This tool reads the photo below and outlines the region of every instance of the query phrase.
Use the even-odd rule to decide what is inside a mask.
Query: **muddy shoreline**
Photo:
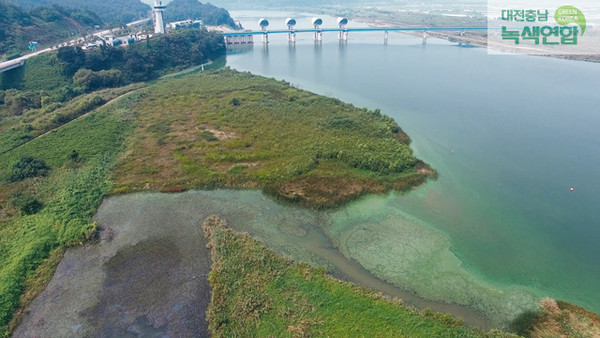
[[[110,197],[103,202],[95,218],[99,228],[99,238],[86,246],[68,249],[50,284],[32,303],[20,326],[14,332],[15,336],[177,336],[207,336],[205,313],[210,301],[210,286],[207,279],[211,263],[200,225],[208,216],[215,214],[227,220],[230,227],[237,231],[249,233],[279,253],[296,259],[326,266],[333,276],[374,289],[385,295],[402,299],[408,305],[422,309],[427,307],[463,318],[467,324],[489,329],[490,325],[480,314],[466,307],[427,301],[376,278],[360,265],[341,254],[314,224],[323,212],[315,212],[278,204],[256,191],[217,190],[213,191],[191,191],[179,194],[153,193],[140,193]]]

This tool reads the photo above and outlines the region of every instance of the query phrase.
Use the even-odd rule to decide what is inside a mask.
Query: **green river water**
[[[417,155],[439,171],[439,179],[406,195],[372,196],[351,204],[321,227],[344,255],[357,261],[373,274],[427,298],[462,303],[478,303],[481,311],[499,318],[508,318],[516,309],[531,301],[530,295],[563,299],[600,313],[600,202],[598,195],[600,188],[600,116],[599,111],[600,65],[541,57],[490,55],[482,48],[465,48],[431,38],[426,46],[421,46],[421,39],[393,33],[388,45],[383,45],[383,33],[358,33],[351,35],[348,44],[339,44],[334,33],[329,33],[321,45],[315,45],[310,34],[298,34],[296,46],[289,46],[284,35],[271,35],[269,47],[264,47],[257,37],[253,48],[230,51],[227,62],[229,67],[288,81],[295,86],[350,102],[360,107],[378,108],[395,119],[411,137]],[[270,18],[272,28],[281,28],[284,17],[295,16],[299,26],[309,26],[309,14],[233,12],[247,27],[254,30],[258,15]],[[332,27],[333,18],[323,17]]]
[[[18,332],[43,332],[56,335],[83,333],[170,333],[205,330],[205,322],[192,323],[188,318],[200,318],[208,300],[206,280],[196,276],[208,272],[208,259],[199,225],[207,217],[216,213],[237,230],[248,232],[275,250],[295,259],[327,266],[331,274],[403,299],[420,308],[429,307],[465,318],[469,324],[503,328],[522,311],[533,308],[540,297],[563,299],[600,313],[600,200],[600,156],[599,111],[600,65],[539,57],[489,55],[482,48],[465,48],[432,39],[423,47],[420,38],[391,33],[388,45],[383,45],[383,34],[351,34],[348,44],[339,44],[334,34],[325,35],[322,45],[314,45],[310,35],[298,35],[296,46],[289,46],[284,36],[272,36],[268,48],[257,41],[254,47],[230,51],[226,64],[236,69],[285,80],[304,89],[374,109],[394,117],[412,139],[416,154],[439,172],[439,178],[406,194],[369,195],[333,211],[310,211],[276,203],[258,191],[224,190],[170,194],[136,194],[108,198],[95,216],[104,237],[97,245],[69,250],[47,289],[36,299]],[[276,29],[290,13],[233,12],[249,28],[255,28],[259,16],[268,17]],[[138,280],[156,280],[158,286],[128,290]],[[295,14],[299,26],[309,26],[309,14]],[[148,297],[159,299],[160,305],[144,305]],[[153,266],[165,259],[167,272]],[[106,319],[101,327],[94,319],[99,315]],[[114,290],[122,292],[130,298],[117,297]],[[71,284],[68,298],[63,290]],[[335,19],[324,17],[326,23]]]

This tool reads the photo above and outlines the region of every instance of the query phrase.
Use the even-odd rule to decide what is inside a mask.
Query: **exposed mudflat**
[[[426,300],[408,290],[394,286],[396,279],[413,286],[400,277],[405,274],[421,276],[414,268],[424,264],[410,264],[394,275],[382,274],[384,278],[391,277],[392,283],[387,283],[371,274],[380,275],[376,267],[389,266],[392,272],[412,255],[399,254],[391,260],[384,251],[379,255],[372,254],[382,259],[364,260],[362,246],[347,240],[333,232],[345,233],[354,229],[371,229],[360,236],[364,243],[379,238],[382,230],[391,235],[399,247],[404,247],[403,240],[410,231],[402,231],[399,235],[387,228],[378,229],[378,217],[365,217],[355,214],[352,210],[364,212],[363,206],[375,213],[386,213],[367,199],[345,209],[320,212],[286,206],[273,202],[258,191],[238,190],[217,190],[213,191],[190,191],[178,194],[140,193],[107,198],[100,207],[95,219],[100,229],[99,240],[84,247],[68,249],[49,285],[31,305],[29,312],[15,332],[17,337],[48,336],[54,337],[75,336],[95,337],[124,336],[196,337],[207,335],[206,310],[211,297],[207,277],[211,262],[200,225],[209,215],[216,215],[227,221],[230,227],[237,231],[247,232],[278,252],[297,260],[325,266],[336,277],[354,282],[404,300],[409,305],[449,313],[463,318],[467,323],[489,328],[490,324],[481,314],[466,306]],[[431,238],[433,233],[426,231],[418,237]],[[441,249],[424,247],[425,251]],[[420,260],[429,260],[426,255]]]
[[[165,209],[162,199],[150,195],[143,198],[129,198],[126,203],[122,203],[122,198],[108,198],[99,209],[96,220],[101,229],[98,242],[67,251],[48,287],[35,299],[22,323],[14,332],[15,337],[60,337],[77,336],[124,337],[197,337],[208,336],[205,312],[210,301],[210,287],[207,280],[207,275],[210,269],[210,260],[204,237],[199,227],[206,214],[194,214],[194,205],[188,204],[184,195],[180,197],[179,208]]]

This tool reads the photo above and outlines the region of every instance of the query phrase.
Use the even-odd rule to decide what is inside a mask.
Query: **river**
[[[254,47],[230,51],[226,61],[230,67],[288,81],[298,87],[392,115],[412,139],[416,155],[438,170],[440,178],[406,194],[369,195],[333,211],[313,211],[274,202],[256,190],[189,191],[182,194],[143,193],[106,198],[95,218],[101,230],[98,243],[68,250],[48,287],[32,304],[15,336],[43,333],[50,336],[81,335],[175,335],[182,332],[206,333],[206,322],[201,319],[208,303],[207,276],[210,261],[199,226],[212,213],[226,219],[232,228],[252,234],[274,250],[298,260],[326,266],[331,274],[406,300],[406,304],[452,313],[477,326],[505,328],[519,313],[534,308],[541,297],[564,299],[600,313],[600,263],[600,225],[597,193],[600,189],[600,117],[597,113],[600,65],[528,56],[488,55],[485,49],[461,47],[431,38],[424,47],[420,37],[391,33],[388,45],[383,45],[383,33],[352,34],[348,43],[340,45],[332,32],[317,46],[309,34],[299,35],[295,46],[289,46],[284,35],[271,37],[267,48],[258,41]],[[288,13],[233,12],[249,28],[256,28],[261,13],[281,28]],[[299,27],[309,25],[310,14],[295,14]],[[323,17],[326,24],[335,18]]]
[[[287,81],[298,87],[372,109],[381,108],[382,112],[393,117],[412,139],[416,155],[440,172],[439,179],[405,195],[371,196],[350,205],[324,230],[345,255],[357,261],[374,274],[391,282],[403,285],[425,297],[460,302],[457,285],[478,285],[487,290],[513,290],[527,303],[525,294],[563,299],[600,313],[600,263],[600,203],[597,195],[600,190],[600,117],[599,112],[600,64],[531,56],[489,55],[484,48],[467,48],[431,38],[424,47],[420,37],[391,33],[388,45],[383,45],[383,33],[351,33],[348,44],[340,44],[335,33],[325,33],[322,44],[315,45],[310,34],[298,34],[296,45],[290,46],[285,35],[271,35],[269,45],[265,47],[257,36],[252,48],[231,50],[226,61],[229,67]],[[406,222],[439,235],[431,239],[447,251],[418,266],[405,265],[414,253],[402,246],[406,232],[402,228]],[[311,14],[242,11],[231,13],[248,29],[258,29],[258,17],[269,18],[272,28],[283,28],[284,17],[293,16],[298,20],[297,28],[309,28]],[[335,18],[323,16],[324,27],[335,27]],[[495,294],[482,291],[480,301],[484,302]],[[412,239],[425,248],[428,244],[418,236]],[[431,277],[448,279],[433,282]],[[366,24],[352,23],[356,28]]]

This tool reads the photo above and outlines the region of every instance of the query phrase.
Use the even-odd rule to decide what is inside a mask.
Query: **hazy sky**
[[[275,4],[279,3],[284,7],[295,6],[293,7],[306,6],[310,7],[316,4],[333,5],[341,5],[350,4],[354,7],[362,4],[370,6],[383,6],[387,7],[394,6],[401,8],[408,5],[423,5],[424,8],[428,4],[437,5],[441,4],[456,5],[472,5],[475,9],[480,10],[482,6],[489,5],[495,8],[501,7],[505,8],[526,9],[547,9],[551,10],[566,5],[572,5],[581,9],[586,15],[588,22],[600,22],[600,1],[596,0],[413,0],[304,0],[202,0],[203,3],[210,2],[216,5],[230,10],[237,9],[256,9],[256,4],[263,4],[267,1],[274,11],[278,9]],[[151,5],[155,0],[140,0]],[[172,0],[162,0],[165,4]],[[247,8],[244,7],[248,4]]]

